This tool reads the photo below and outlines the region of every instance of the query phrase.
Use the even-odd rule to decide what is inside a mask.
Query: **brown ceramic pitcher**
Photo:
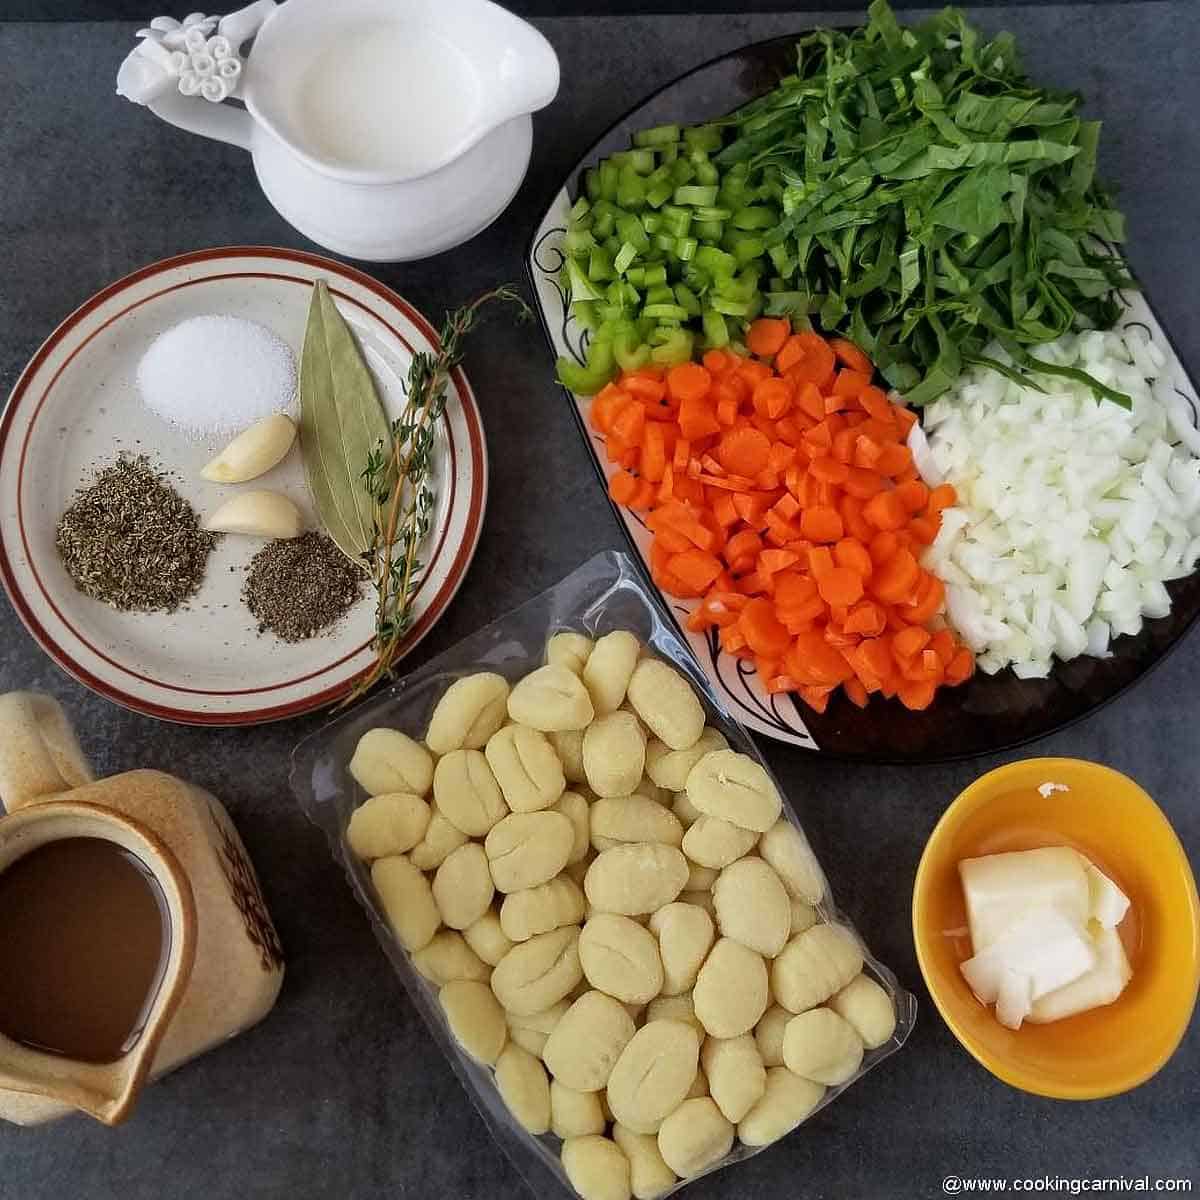
[[[79,1109],[110,1125],[129,1115],[141,1085],[252,1026],[271,1010],[283,979],[283,961],[278,939],[245,849],[223,806],[213,796],[166,773],[138,770],[96,781],[65,715],[54,699],[31,693],[0,695],[0,797],[7,815],[0,817],[0,872],[27,853],[60,838],[93,837],[111,841],[140,860],[162,891],[168,945],[161,980],[148,1008],[140,1036],[126,1054],[113,1063],[84,1063],[39,1051],[0,1035],[0,1118],[24,1125],[37,1124]],[[18,921],[19,913],[0,913],[0,921]]]

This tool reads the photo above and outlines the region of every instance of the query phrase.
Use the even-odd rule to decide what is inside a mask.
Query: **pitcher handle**
[[[10,813],[44,798],[77,788],[94,780],[94,774],[82,751],[75,733],[63,709],[53,698],[39,693],[13,692],[0,696],[0,762],[0,804]]]
[[[194,12],[181,21],[159,16],[137,34],[142,40],[122,63],[117,76],[117,93],[150,109],[158,116],[181,129],[251,150],[255,123],[247,111],[223,103],[229,97],[240,97],[243,80],[242,43],[255,36],[277,7],[276,0],[255,0],[249,5],[218,19]]]

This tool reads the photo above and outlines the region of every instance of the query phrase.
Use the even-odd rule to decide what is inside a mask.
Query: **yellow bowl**
[[[1079,760],[1043,758],[1009,764],[982,776],[956,798],[934,829],[920,861],[914,887],[912,915],[916,953],[925,982],[941,1015],[964,1047],[986,1068],[1006,1083],[1033,1093],[1062,1099],[1094,1099],[1118,1094],[1144,1083],[1166,1063],[1180,1042],[1191,1018],[1200,979],[1200,903],[1187,857],[1168,820],[1147,793],[1127,777],[1107,767]],[[1130,912],[1120,930],[1130,956],[1133,978],[1117,1002],[1058,1022],[1008,1030],[973,996],[958,967],[971,952],[957,862],[968,857],[1047,845],[1070,845],[1081,851],[1114,879],[1131,900]],[[1043,797],[1035,790],[1045,782],[1063,783],[1069,788]]]

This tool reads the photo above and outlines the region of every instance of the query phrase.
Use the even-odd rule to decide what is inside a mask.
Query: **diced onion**
[[[1162,370],[1167,356],[1140,328],[1068,335],[1038,350],[1046,361],[1079,367],[1131,395],[1132,409],[1096,398],[1088,386],[1059,376],[1036,376],[1042,392],[984,368],[967,371],[949,392],[927,407],[908,439],[916,467],[930,487],[949,481],[958,493],[958,505],[943,511],[941,530],[924,555],[924,565],[945,582],[947,620],[974,651],[981,669],[992,674],[1009,666],[1022,678],[1045,677],[1055,658],[1107,657],[1112,637],[1141,630],[1143,619],[1166,616],[1172,604],[1164,583],[1191,573],[1200,558],[1200,439],[1189,402],[1168,383]],[[991,347],[989,356],[1009,362],[1001,348]]]

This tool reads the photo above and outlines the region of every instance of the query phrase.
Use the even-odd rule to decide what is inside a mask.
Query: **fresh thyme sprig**
[[[480,318],[480,311],[496,300],[515,305],[521,321],[531,316],[528,304],[512,286],[504,285],[483,293],[468,304],[447,314],[437,351],[415,353],[407,380],[408,403],[403,415],[391,423],[391,447],[381,444],[369,455],[361,479],[375,501],[372,544],[363,557],[376,589],[376,660],[342,703],[356,700],[392,671],[404,636],[412,622],[412,604],[422,567],[418,554],[430,528],[437,491],[431,472],[437,424],[445,413],[449,375],[463,359],[463,341]]]

